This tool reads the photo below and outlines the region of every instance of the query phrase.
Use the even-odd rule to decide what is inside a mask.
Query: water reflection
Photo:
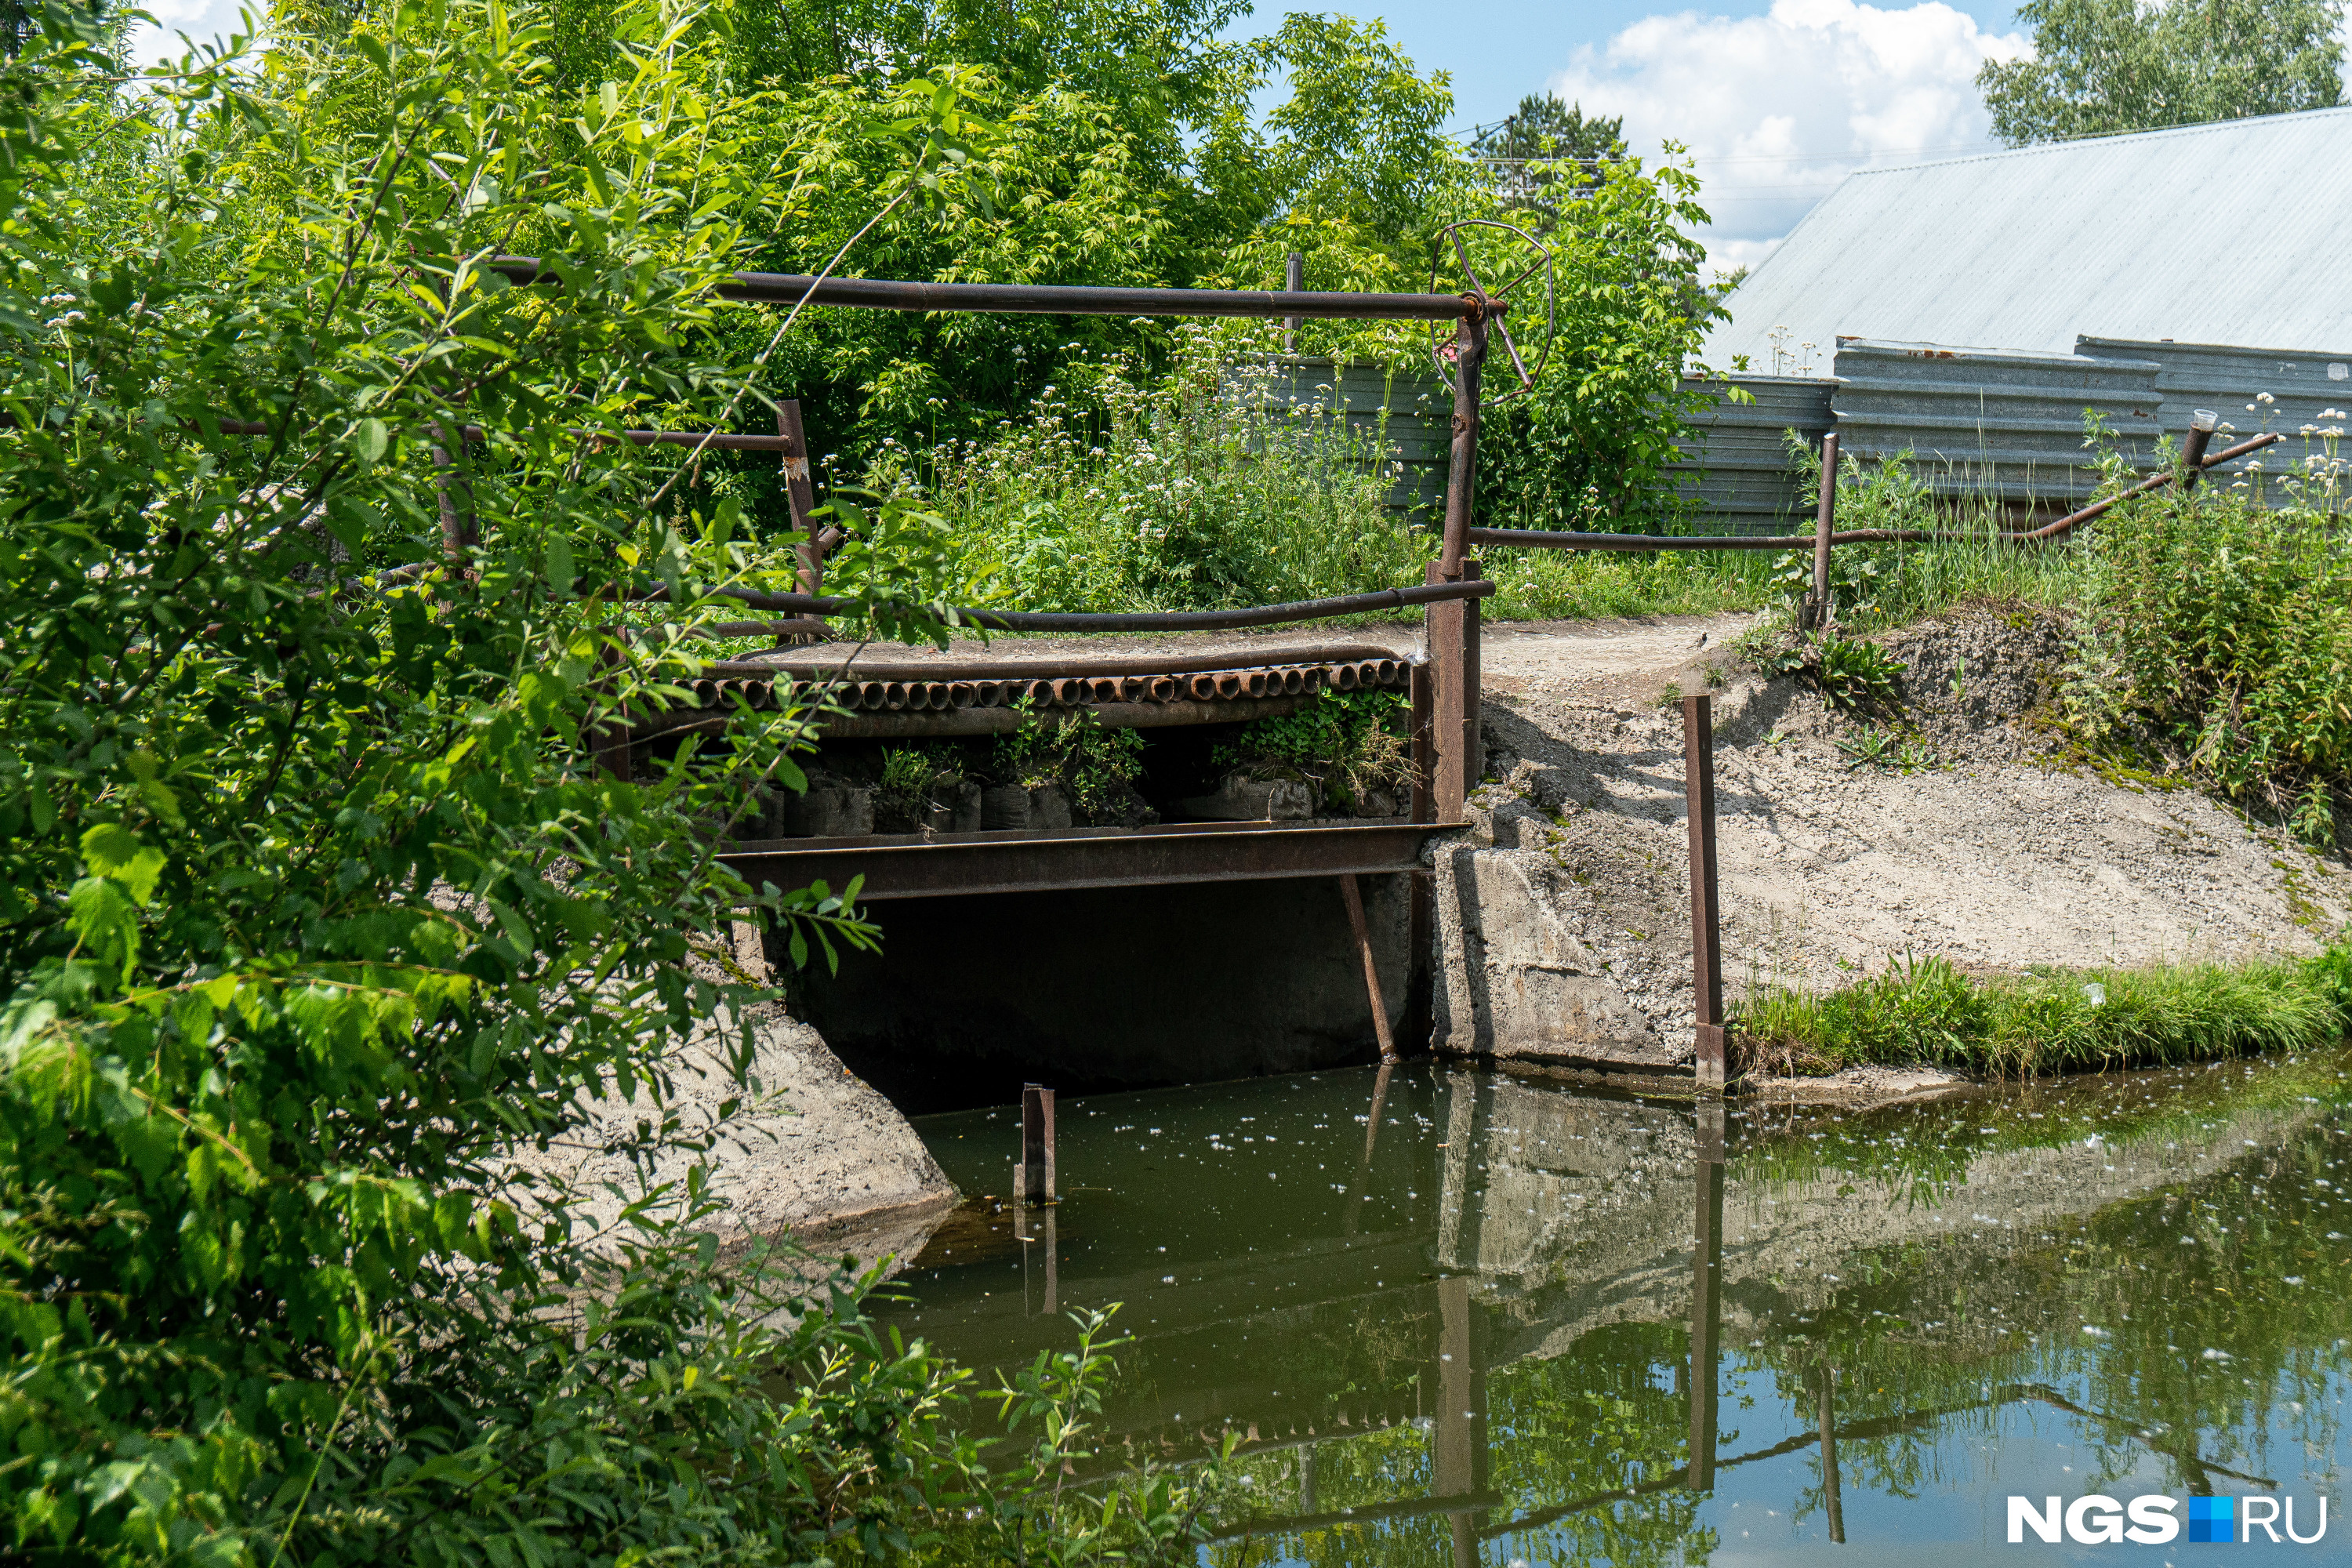
[[[908,1277],[907,1325],[963,1361],[1008,1365],[1070,1338],[1061,1310],[1122,1301],[1126,1377],[1105,1408],[1116,1464],[1148,1452],[1182,1459],[1225,1428],[1242,1433],[1250,1505],[1223,1521],[1208,1562],[1641,1563],[1800,1557],[1851,1537],[1858,1552],[1933,1542],[1946,1557],[2015,1558],[2000,1535],[2006,1495],[2272,1490],[2330,1496],[2343,1458],[2347,1282],[2344,1063],[2333,1059],[2104,1079],[1859,1116],[1614,1097],[1426,1065],[1074,1101],[1061,1108],[1063,1205],[1039,1212],[978,1206],[941,1231]],[[1018,1119],[973,1113],[927,1121],[925,1134],[968,1190],[1002,1183]]]

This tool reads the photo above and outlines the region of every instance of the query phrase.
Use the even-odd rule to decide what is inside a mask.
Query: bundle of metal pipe
[[[1410,661],[1384,653],[1380,657],[1329,663],[1286,665],[1181,673],[938,679],[863,679],[831,685],[830,701],[852,712],[917,713],[975,708],[1075,708],[1113,703],[1213,702],[1361,689],[1402,688],[1409,682]],[[738,696],[755,710],[774,709],[796,692],[802,701],[814,700],[826,684],[814,680],[801,685],[733,673],[726,673],[684,682],[698,710],[730,706]]]

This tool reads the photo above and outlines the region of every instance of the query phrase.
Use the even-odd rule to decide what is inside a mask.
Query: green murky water
[[[2338,1498],[2352,1361],[2352,1058],[2329,1058],[2103,1078],[1863,1113],[1652,1101],[1425,1064],[1068,1100],[1059,1108],[1060,1205],[1040,1211],[969,1205],[908,1272],[896,1318],[957,1358],[987,1368],[1071,1342],[1068,1309],[1120,1302],[1123,1379],[1105,1407],[1113,1453],[1188,1458],[1224,1429],[1241,1432],[1246,1503],[1219,1521],[1204,1564],[1602,1564],[2078,1560],[2176,1564],[2215,1549],[2189,1540],[2189,1497],[2294,1504],[2289,1561],[2352,1562]],[[2009,1497],[2070,1503],[2086,1494],[2177,1499],[2169,1544],[2007,1542]],[[966,1192],[1005,1194],[1019,1135],[1014,1110],[928,1117],[918,1126]],[[2096,1503],[2076,1521],[2094,1537],[2105,1529]]]

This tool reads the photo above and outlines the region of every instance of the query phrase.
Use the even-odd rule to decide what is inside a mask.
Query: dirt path
[[[1695,660],[1717,667],[1718,837],[1727,989],[1776,979],[1832,986],[1900,952],[1939,953],[1979,970],[2314,951],[2352,911],[2352,882],[2342,865],[2320,859],[2191,789],[2110,781],[2057,764],[2026,716],[2046,691],[2063,647],[2050,623],[1980,610],[1937,618],[1884,639],[1906,663],[1904,717],[1918,736],[1910,771],[1856,763],[1864,725],[1829,710],[1811,688],[1744,671],[1727,646],[1750,625],[1750,616],[1494,627],[1484,647],[1489,774],[1478,837],[1549,860],[1549,911],[1619,984],[1668,1053],[1687,1051],[1691,994],[1680,717],[1663,699]]]

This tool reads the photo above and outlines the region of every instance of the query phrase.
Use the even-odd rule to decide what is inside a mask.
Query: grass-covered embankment
[[[1852,986],[1824,994],[1780,988],[1756,993],[1734,1010],[1735,1049],[1748,1070],[1818,1076],[1853,1066],[1928,1064],[1973,1074],[2014,1078],[2085,1069],[2150,1066],[2315,1047],[2341,1039],[2352,1016],[2352,945],[2340,942],[2312,959],[2160,964],[1992,977],[1971,976],[1941,957],[1907,958]]]

